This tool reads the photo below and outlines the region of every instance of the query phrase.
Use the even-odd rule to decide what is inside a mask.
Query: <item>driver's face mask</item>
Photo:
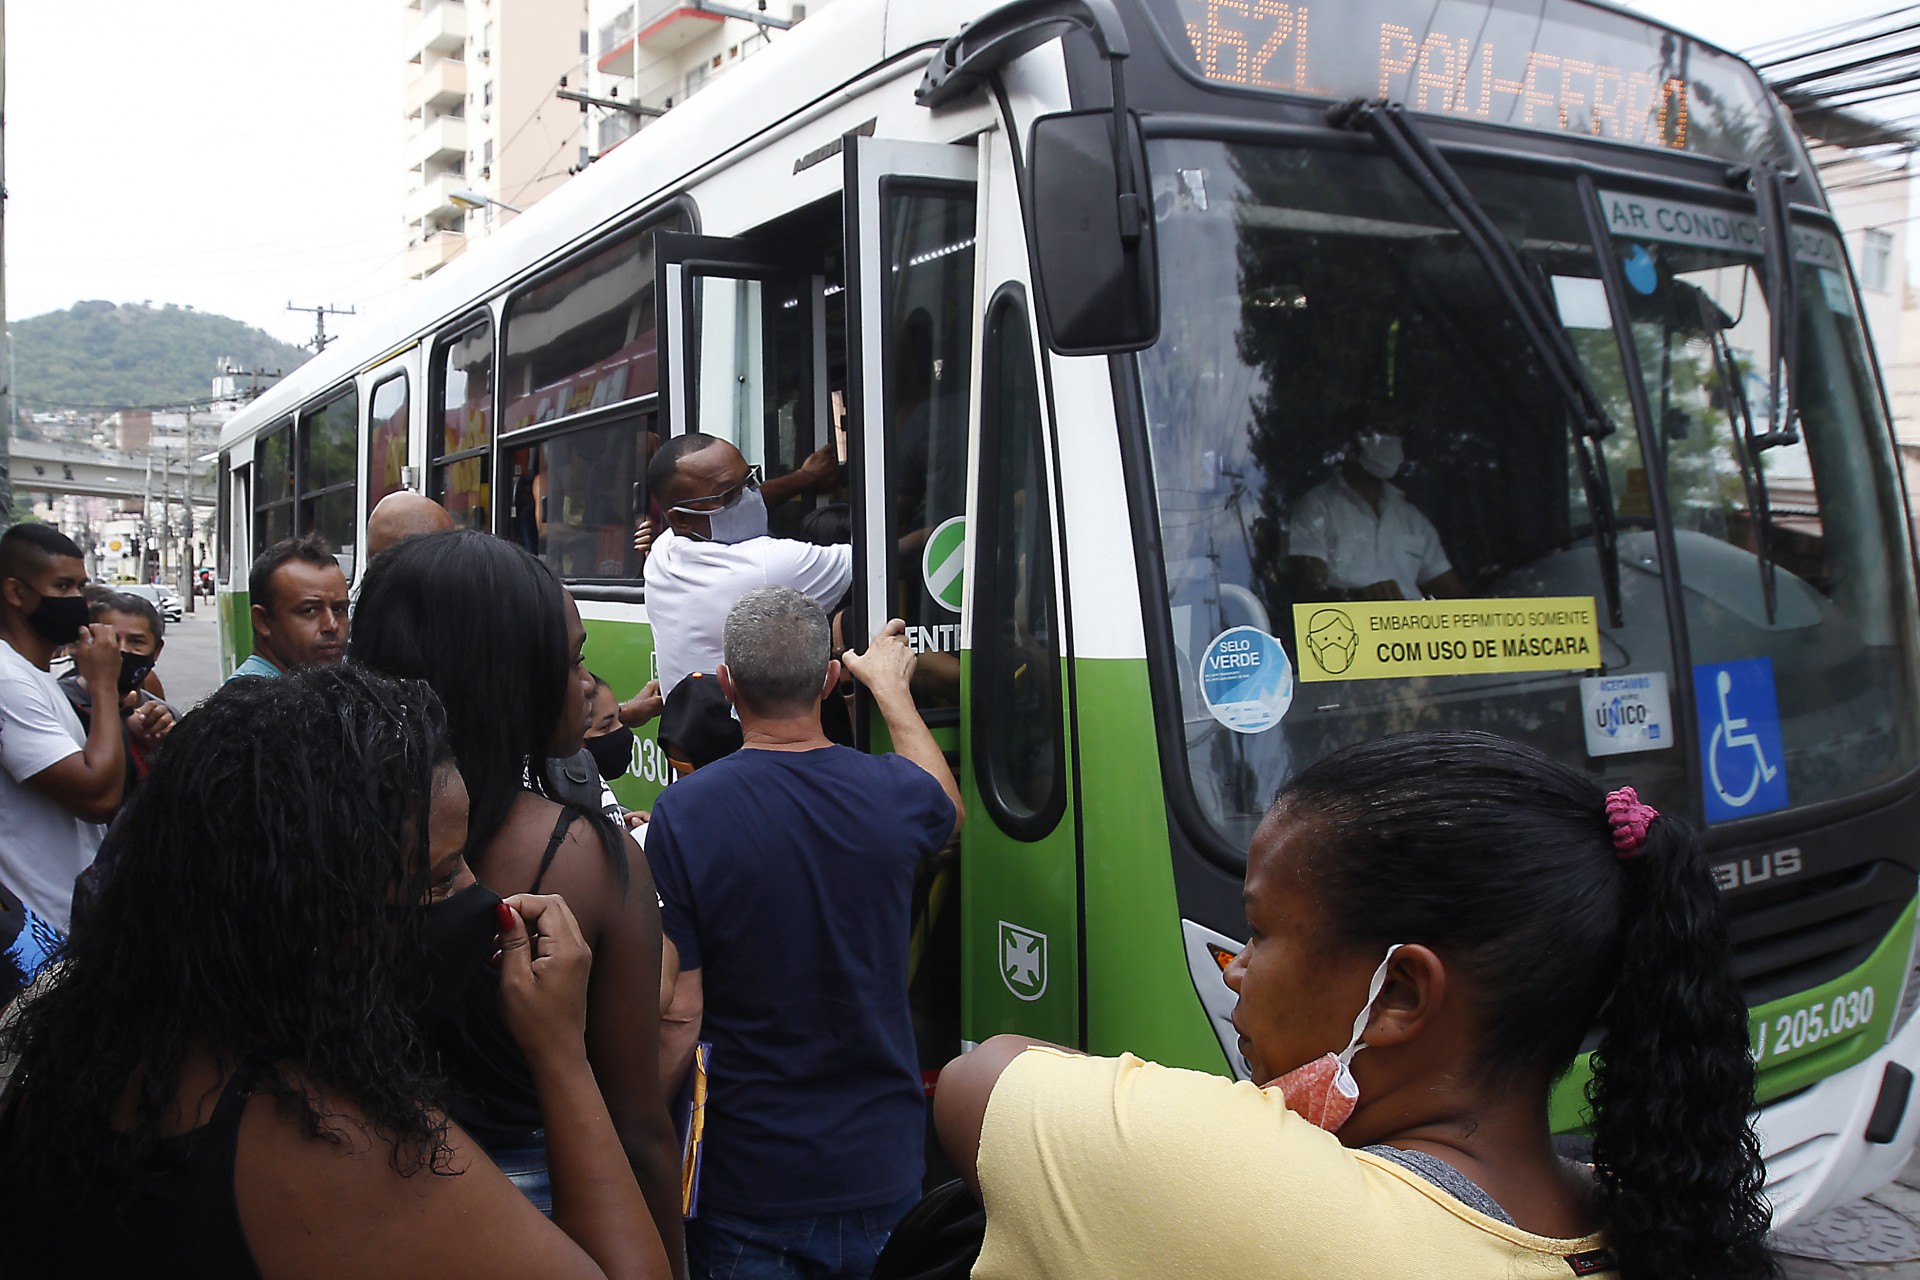
[[[1391,479],[1399,472],[1404,463],[1404,446],[1399,436],[1387,434],[1374,434],[1363,437],[1357,444],[1357,460],[1362,470],[1373,477],[1383,480]]]
[[[1348,1045],[1339,1053],[1330,1053],[1301,1065],[1271,1081],[1267,1087],[1280,1087],[1286,1106],[1317,1126],[1331,1133],[1339,1130],[1357,1107],[1360,1089],[1350,1070],[1351,1059],[1364,1045],[1362,1040],[1374,1006],[1384,986],[1388,963],[1403,944],[1392,945],[1370,979],[1366,1005],[1355,1019]]]

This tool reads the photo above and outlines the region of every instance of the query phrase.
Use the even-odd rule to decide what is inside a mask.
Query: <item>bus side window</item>
[[[216,581],[221,584],[229,583],[233,558],[234,516],[233,490],[242,483],[237,474],[232,471],[230,451],[220,450],[218,456],[216,475],[215,561]]]
[[[992,302],[983,341],[980,542],[975,558],[974,678],[971,698],[975,771],[983,799],[999,826],[1019,839],[1036,840],[1050,832],[1065,809],[1064,746],[1061,733],[1060,654],[1052,554],[1051,494],[1045,465],[1043,417],[1024,297],[1009,285]]]
[[[370,431],[365,509],[370,514],[380,500],[403,487],[403,474],[409,459],[409,425],[410,391],[408,374],[403,370],[377,384],[374,389],[370,408]]]
[[[357,537],[357,504],[355,500],[358,437],[358,392],[352,386],[317,409],[301,413],[296,437],[298,445],[298,528],[301,533],[317,533],[326,541],[349,579],[353,577]]]
[[[694,420],[691,429],[731,442],[768,479],[795,471],[823,436],[815,420],[815,341],[812,331],[815,300],[813,278],[794,274],[763,278],[699,275],[694,283],[696,324],[690,331],[693,347]],[[771,531],[780,536],[806,536],[800,525],[812,504],[792,501],[775,506],[769,513]]]
[[[645,467],[659,441],[657,403],[659,376],[656,329],[654,232],[684,227],[685,215],[673,213],[664,221],[620,232],[511,296],[505,313],[501,384],[501,425],[506,513],[501,532],[569,580],[595,579],[629,581],[641,577],[641,563],[632,546],[635,530],[646,514]]]
[[[484,318],[438,346],[433,368],[429,439],[430,471],[428,495],[443,505],[461,528],[491,530],[493,325]]]
[[[509,527],[503,533],[566,579],[632,580],[641,577],[641,561],[632,546],[635,527],[645,514],[643,487],[644,463],[658,439],[656,412],[620,416],[509,448],[505,464],[512,485]]]
[[[293,455],[291,446],[292,424],[291,418],[278,424],[260,436],[256,447],[255,482],[252,549],[255,555],[294,534],[294,494]]]
[[[975,195],[971,187],[933,186],[902,180],[883,186],[886,243],[891,246],[885,314],[885,386],[890,536],[898,550],[887,610],[907,621],[909,641],[921,656],[915,679],[916,701],[925,709],[958,707],[962,574],[966,551],[965,522],[974,264]]]

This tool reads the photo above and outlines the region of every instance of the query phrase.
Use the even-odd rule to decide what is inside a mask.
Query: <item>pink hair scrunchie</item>
[[[1643,852],[1649,826],[1653,820],[1659,816],[1658,811],[1640,801],[1634,788],[1627,786],[1614,791],[1607,796],[1605,808],[1616,856],[1623,861],[1637,857]]]

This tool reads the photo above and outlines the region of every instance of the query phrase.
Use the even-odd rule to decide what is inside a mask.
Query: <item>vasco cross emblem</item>
[[[1046,935],[1000,920],[999,925],[998,966],[1003,982],[1016,998],[1029,1002],[1037,1000],[1045,993],[1048,979],[1048,940]]]

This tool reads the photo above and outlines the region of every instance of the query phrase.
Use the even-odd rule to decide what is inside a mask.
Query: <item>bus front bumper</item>
[[[1766,1193],[1773,1206],[1775,1230],[1871,1192],[1893,1180],[1905,1167],[1920,1136],[1920,1103],[1914,1081],[1920,1074],[1920,1017],[1914,1017],[1884,1048],[1865,1060],[1762,1108],[1755,1124],[1768,1167]],[[1890,1122],[1898,1105],[1898,1124]]]

